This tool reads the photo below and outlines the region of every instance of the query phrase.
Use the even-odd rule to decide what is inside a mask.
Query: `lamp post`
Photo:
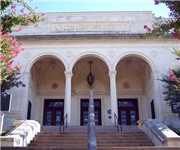
[[[91,61],[89,62],[90,66],[90,73],[88,75],[86,81],[87,79],[88,84],[90,87],[89,105],[88,114],[88,140],[87,138],[88,142],[87,140],[88,146],[88,150],[96,150],[97,148],[96,136],[95,125],[95,121],[94,106],[93,94],[93,90],[91,86],[93,85],[94,81],[94,77],[91,72],[91,66],[92,62]]]

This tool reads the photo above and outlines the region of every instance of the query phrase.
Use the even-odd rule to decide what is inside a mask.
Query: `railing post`
[[[116,116],[114,112],[114,116],[115,128],[116,126]]]
[[[66,116],[66,127],[67,127],[68,115],[67,113]]]
[[[94,90],[90,89],[89,105],[88,120],[88,150],[96,150],[97,148],[96,137],[95,124],[95,120],[94,107],[93,92],[93,91]]]
[[[3,114],[0,114],[1,115],[0,118],[0,132],[4,131],[3,130],[4,119],[5,113],[4,115],[3,111],[0,112]]]
[[[59,129],[60,133],[62,130],[64,132],[64,126],[68,127],[67,126],[67,123],[68,119],[67,121],[68,117],[67,119],[68,115],[69,114],[66,114],[62,121],[61,120]],[[62,127],[63,129],[63,130],[61,129]]]
[[[115,113],[114,114],[115,127],[117,127],[117,131],[119,132],[119,125],[122,133],[122,125],[120,121],[119,120],[119,119]]]

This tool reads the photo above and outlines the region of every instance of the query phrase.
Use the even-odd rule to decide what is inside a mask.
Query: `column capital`
[[[66,78],[70,79],[71,78],[73,74],[72,71],[65,71],[65,74]]]
[[[116,76],[117,71],[113,70],[115,71],[109,71],[109,74],[110,78],[115,78]]]

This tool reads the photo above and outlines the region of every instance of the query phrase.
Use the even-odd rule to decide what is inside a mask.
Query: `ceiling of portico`
[[[151,77],[150,78],[151,71],[150,67],[147,62],[142,59],[138,57],[132,56],[131,56],[123,59],[119,62],[116,68],[117,72],[117,78],[116,76],[117,84],[117,91],[131,91],[143,93],[145,90],[147,82],[149,81]]]
[[[75,64],[74,68],[73,66],[73,71],[72,86],[73,92],[78,93],[85,92],[89,92],[89,88],[86,79],[90,71],[90,66],[89,62],[91,61],[92,62],[91,67],[91,71],[95,78],[94,85],[93,83],[94,91],[98,93],[105,93],[109,91],[109,83],[108,68],[106,64],[100,59],[95,57],[86,57],[81,59]]]
[[[42,92],[46,92],[48,91],[55,92],[59,90],[59,91],[64,92],[65,76],[64,74],[65,68],[62,62],[55,58],[51,57],[47,57],[40,59],[32,66],[31,71],[31,76],[33,83],[34,81],[34,86],[36,86],[37,91],[41,93]],[[56,86],[54,89],[53,85],[55,84],[57,85],[57,89]]]

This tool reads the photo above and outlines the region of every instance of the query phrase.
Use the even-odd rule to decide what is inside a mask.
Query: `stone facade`
[[[22,63],[22,79],[26,86],[22,88],[15,88],[10,91],[13,95],[11,113],[15,113],[18,119],[27,119],[28,106],[31,111],[29,118],[38,121],[42,125],[52,125],[47,123],[48,115],[50,115],[52,120],[53,115],[48,103],[46,109],[46,100],[63,100],[63,107],[62,112],[55,111],[55,113],[62,113],[64,115],[68,113],[68,121],[69,125],[83,125],[86,111],[82,101],[89,98],[89,88],[87,84],[86,78],[89,72],[89,61],[92,61],[92,73],[95,77],[95,81],[93,85],[94,93],[94,98],[100,100],[98,111],[99,116],[95,119],[100,119],[100,125],[112,125],[114,121],[113,114],[118,114],[122,121],[125,112],[125,121],[128,125],[133,124],[133,120],[152,118],[152,116],[162,121],[172,114],[168,105],[163,99],[163,87],[161,82],[157,79],[161,78],[163,74],[167,73],[168,67],[171,63],[175,63],[175,57],[170,51],[179,46],[178,40],[168,37],[159,39],[153,38],[145,40],[140,38],[141,34],[145,33],[144,25],[151,26],[154,19],[151,12],[89,12],[85,13],[81,13],[51,13],[47,14],[47,20],[39,24],[39,27],[23,27],[22,32],[14,34],[17,38],[25,43],[25,49],[14,61]],[[125,103],[136,105],[134,102],[138,103],[132,110],[126,109]],[[54,120],[59,120],[58,115],[56,114]],[[120,107],[124,108],[122,113]],[[61,107],[59,102],[57,107]],[[155,111],[153,115],[153,106]]]

